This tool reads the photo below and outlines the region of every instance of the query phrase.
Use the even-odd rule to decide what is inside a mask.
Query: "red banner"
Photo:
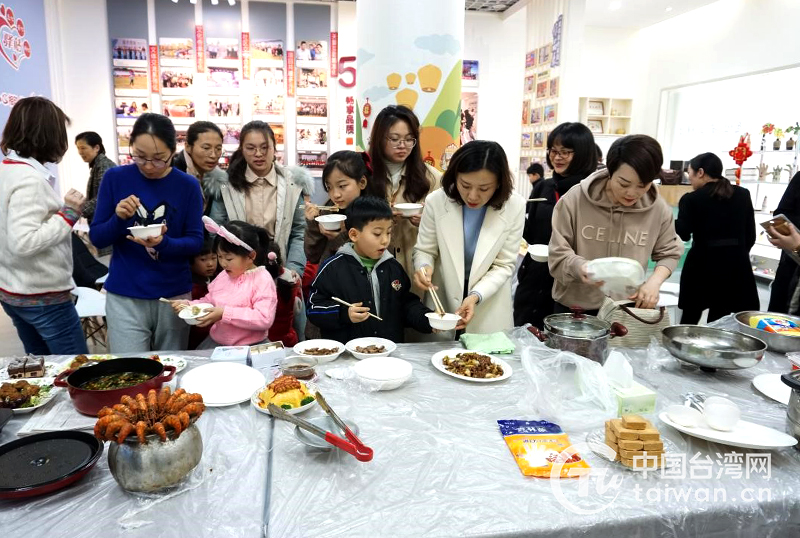
[[[334,78],[338,77],[338,32],[330,32],[330,67],[331,77]]]
[[[248,80],[250,79],[251,72],[250,69],[250,37],[249,32],[242,32],[241,37],[242,68],[242,73],[243,79]]]
[[[158,49],[157,45],[149,45],[149,61],[150,77],[151,93],[159,93],[159,88],[160,80],[158,58]]]
[[[205,70],[205,61],[204,38],[204,29],[202,25],[196,25],[195,30],[195,43],[196,65],[196,69],[198,73],[203,73]]]
[[[287,97],[295,97],[295,53],[292,49],[286,52],[287,62],[286,76],[287,84]]]

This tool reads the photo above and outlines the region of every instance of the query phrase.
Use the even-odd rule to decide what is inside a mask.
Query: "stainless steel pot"
[[[800,370],[796,370],[789,373],[782,374],[781,378],[783,383],[792,388],[790,399],[787,409],[786,432],[800,441]],[[794,447],[800,451],[800,443]]]
[[[627,330],[620,322],[609,323],[595,316],[587,315],[574,308],[573,313],[553,314],[544,318],[544,332],[532,326],[527,329],[549,347],[578,354],[603,365],[609,353],[608,342],[610,338],[621,337],[627,335]]]
[[[738,331],[749,335],[764,341],[770,350],[780,353],[787,353],[800,351],[800,337],[764,331],[750,326],[750,318],[756,316],[761,316],[765,315],[770,316],[784,318],[800,325],[800,317],[792,316],[787,314],[762,311],[743,311],[735,314],[734,319],[737,321]]]
[[[109,467],[113,476],[123,489],[136,492],[153,492],[176,484],[195,468],[201,459],[203,448],[202,438],[198,429],[193,423],[176,439],[172,439],[172,432],[168,433],[168,440],[164,443],[155,435],[148,435],[146,444],[140,444],[136,436],[129,437],[121,444],[111,441],[108,456]]]

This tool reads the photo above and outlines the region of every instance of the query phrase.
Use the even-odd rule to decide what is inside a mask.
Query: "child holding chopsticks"
[[[359,337],[378,336],[399,343],[404,342],[404,328],[409,327],[426,334],[432,332],[425,314],[431,312],[411,290],[411,282],[400,263],[388,252],[393,222],[391,208],[384,199],[362,195],[348,206],[346,225],[349,242],[340,248],[320,269],[312,285],[308,319],[321,329],[322,337],[343,342]]]

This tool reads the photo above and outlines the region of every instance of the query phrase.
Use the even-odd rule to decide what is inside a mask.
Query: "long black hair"
[[[370,159],[372,164],[376,195],[389,192],[389,182],[384,145],[390,129],[397,121],[403,121],[408,125],[412,137],[417,141],[405,161],[405,169],[404,198],[410,202],[418,202],[427,196],[431,186],[427,173],[427,169],[422,159],[420,144],[420,126],[418,118],[410,108],[402,105],[389,105],[379,112],[372,129],[369,150]]]
[[[268,247],[271,239],[267,231],[260,227],[241,221],[230,221],[224,226],[227,230],[248,245],[255,251],[256,255],[254,262],[258,266],[262,266],[266,265]],[[251,253],[247,249],[241,246],[231,243],[218,234],[215,238],[214,243],[214,252],[219,251],[244,257],[248,257]]]
[[[105,154],[106,152],[102,140],[101,136],[97,133],[92,131],[87,131],[79,134],[75,137],[75,141],[76,145],[79,141],[83,141],[91,147],[99,146],[99,154]]]
[[[712,153],[708,152],[696,156],[691,160],[689,164],[695,173],[702,169],[707,176],[715,180],[711,189],[711,195],[726,199],[731,197],[734,192],[734,187],[727,178],[722,175],[723,165],[719,157]]]
[[[268,123],[257,120],[246,123],[240,132],[239,146],[236,151],[232,154],[228,170],[229,183],[235,190],[247,193],[252,186],[245,178],[247,167],[247,163],[243,154],[243,145],[247,134],[253,131],[262,133],[269,144],[271,143],[273,150],[276,148],[275,135]]]
[[[546,161],[549,168],[554,169],[549,153],[553,146],[558,144],[574,152],[573,157],[563,176],[578,176],[585,178],[596,171],[598,158],[596,151],[596,144],[589,128],[580,122],[566,122],[557,126],[549,135],[547,139],[547,146]]]

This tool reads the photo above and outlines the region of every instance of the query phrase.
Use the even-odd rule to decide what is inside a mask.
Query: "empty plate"
[[[776,401],[785,405],[789,404],[792,389],[781,381],[781,374],[762,374],[754,378],[752,382],[756,389],[763,394]]]
[[[192,369],[182,376],[180,386],[188,392],[202,394],[205,405],[211,407],[219,407],[233,405],[250,400],[254,391],[266,384],[266,378],[261,372],[242,363],[230,362],[215,362]]]

